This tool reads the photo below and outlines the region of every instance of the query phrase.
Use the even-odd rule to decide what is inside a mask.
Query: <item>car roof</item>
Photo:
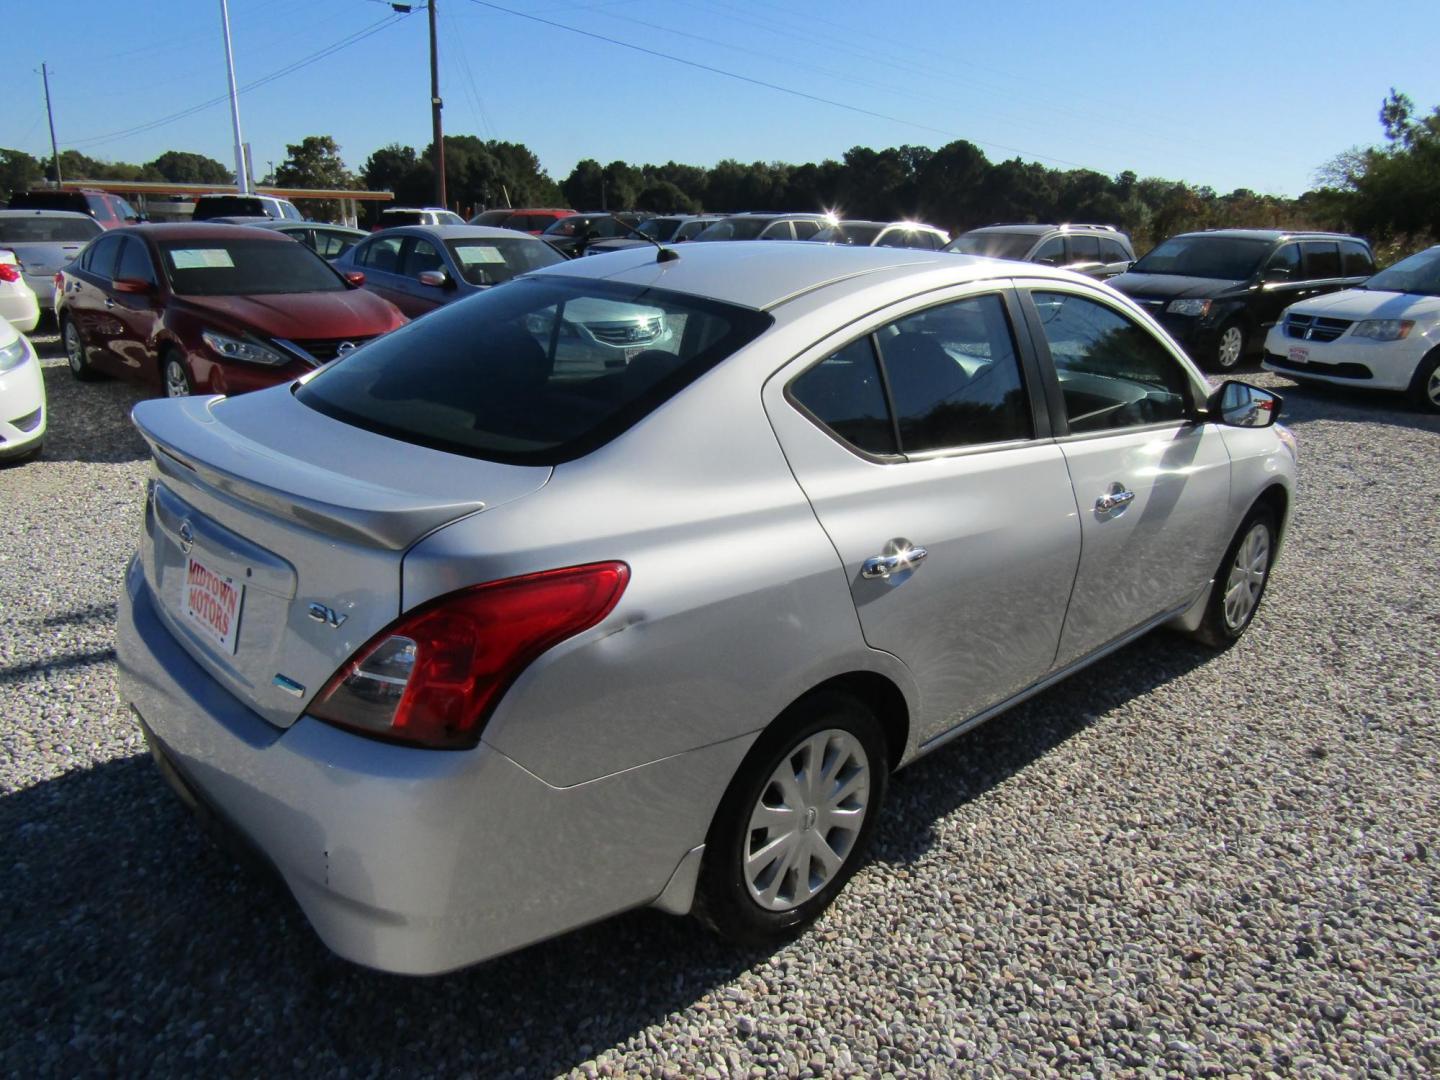
[[[743,241],[721,241],[683,246],[672,261],[660,263],[649,245],[593,255],[532,272],[532,276],[547,275],[598,279],[673,290],[755,309],[768,310],[794,298],[867,275],[923,273],[943,268],[952,277],[951,283],[1011,277],[1018,271],[1014,263],[954,253],[885,247],[847,247],[802,241],[761,244]],[[1078,280],[1076,274],[1028,264],[1023,271],[1026,277],[1049,277],[1071,282]]]
[[[38,208],[21,208],[0,210],[0,216],[9,217],[33,217],[37,216],[63,218],[81,219],[89,221],[95,221],[89,214],[79,212]]]
[[[517,230],[488,226],[445,224],[447,225],[409,225],[393,227],[371,235],[392,235],[426,236],[444,240],[475,238],[502,239],[514,240],[518,238],[535,239]]]
[[[286,219],[256,219],[253,223],[253,227],[269,229],[273,231],[285,231],[311,228],[338,231],[359,236],[366,236],[371,235],[364,230],[334,223],[311,221],[298,221]]]
[[[172,240],[218,240],[233,239],[242,236],[254,239],[272,240],[276,242],[293,243],[290,239],[269,229],[250,225],[214,224],[206,222],[143,223],[109,231],[113,234],[133,234],[146,237],[157,242]]]

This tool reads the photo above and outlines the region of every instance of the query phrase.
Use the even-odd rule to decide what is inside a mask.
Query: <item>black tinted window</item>
[[[1342,241],[1340,245],[1342,258],[1342,269],[1344,277],[1368,277],[1375,272],[1373,261],[1367,248],[1362,244],[1352,241]]]
[[[245,216],[260,217],[266,216],[266,207],[258,197],[236,195],[228,196],[202,197],[196,201],[192,217],[197,221],[206,220],[217,217]]]
[[[152,262],[143,242],[133,237],[125,237],[115,275],[115,279],[129,279],[145,281],[155,285],[156,281]]]
[[[1100,246],[1098,238],[1088,235],[1072,235],[1069,239],[1071,252],[1069,262],[1074,263],[1094,264],[1101,261]]]
[[[1001,297],[993,294],[953,301],[901,319],[876,334],[898,421],[902,452],[913,453],[1031,437],[1030,411],[1024,396],[1017,356]]]
[[[1291,280],[1299,280],[1302,275],[1302,264],[1299,245],[1294,243],[1282,245],[1267,262],[1266,269],[1278,269],[1287,271]]]
[[[441,309],[338,360],[295,392],[302,402],[334,418],[405,441],[493,460],[520,463],[553,463],[570,460],[615,437],[768,327],[772,320],[764,313],[656,289],[547,275],[521,280]]]
[[[844,440],[861,449],[875,454],[894,454],[897,450],[893,427],[871,339],[869,335],[852,343],[806,371],[791,384],[789,389],[793,399]]]
[[[102,237],[89,246],[82,255],[81,266],[86,270],[99,277],[107,279],[111,277],[121,240],[125,238],[118,235],[108,235]]]
[[[1034,298],[1061,386],[1070,432],[1079,433],[1182,420],[1187,416],[1187,378],[1182,368],[1151,333],[1117,311],[1092,300],[1064,293],[1034,292]]]
[[[16,192],[11,198],[9,204],[10,209],[45,209],[90,214],[90,207],[84,194],[77,192],[51,191]]]
[[[251,295],[343,291],[347,287],[334,271],[308,247],[286,240],[198,239],[167,241],[161,244],[162,258],[174,292],[183,295]]]
[[[1126,262],[1131,260],[1132,256],[1119,241],[1106,238],[1099,238],[1101,261],[1107,263]]]
[[[1056,236],[1046,241],[1036,252],[1031,261],[1042,264],[1056,266],[1062,265],[1065,261],[1064,241],[1062,237]]]
[[[1311,279],[1322,279],[1337,278],[1341,276],[1341,264],[1338,246],[1335,242],[1324,242],[1313,241],[1301,243],[1305,264],[1305,277]]]
[[[356,261],[361,265],[376,272],[399,273],[400,250],[404,242],[404,236],[387,236],[372,240],[357,253]]]

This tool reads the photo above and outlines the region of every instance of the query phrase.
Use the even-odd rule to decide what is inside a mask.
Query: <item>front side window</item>
[[[1057,236],[1049,239],[1036,251],[1031,261],[1044,265],[1057,266],[1063,265],[1065,261],[1064,241],[1062,237]]]
[[[1299,244],[1290,243],[1281,246],[1269,260],[1266,265],[1266,270],[1282,270],[1286,272],[1285,279],[1292,280],[1299,280],[1302,276],[1302,263]]]
[[[316,228],[313,232],[313,245],[318,254],[325,258],[330,259],[336,258],[350,248],[355,242],[354,238],[350,237],[345,234]]]
[[[763,312],[644,286],[544,275],[525,279],[442,308],[338,360],[294,392],[302,403],[338,420],[403,441],[490,460],[521,464],[554,464],[578,457],[622,433],[705,372],[762,333],[774,320]]]
[[[1188,417],[1188,378],[1180,365],[1151,333],[1121,313],[1094,300],[1066,293],[1036,291],[1032,294],[1060,384],[1070,433],[1086,433],[1183,420]]]
[[[1099,241],[1100,247],[1100,258],[1103,263],[1129,262],[1133,258],[1119,241],[1101,237]]]
[[[1013,337],[1001,296],[992,294],[944,303],[895,321],[850,344],[803,373],[788,388],[793,399],[840,438],[862,450],[877,454],[915,454],[1030,438],[1034,432]]]
[[[126,237],[115,273],[116,280],[123,279],[144,281],[152,285],[157,284],[151,259],[142,241],[134,237]]]
[[[435,246],[426,239],[417,238],[412,241],[405,257],[403,274],[412,278],[423,272],[443,269],[443,260]]]
[[[348,286],[312,249],[279,237],[273,240],[223,239],[169,240],[160,244],[162,262],[174,292],[181,295],[268,295],[294,293],[344,291]]]

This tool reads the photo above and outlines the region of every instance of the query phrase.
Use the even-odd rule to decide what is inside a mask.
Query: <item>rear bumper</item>
[[[713,810],[751,741],[749,735],[564,789],[552,787],[485,743],[471,752],[419,751],[369,740],[305,717],[288,729],[273,728],[220,686],[177,645],[159,620],[138,562],[131,562],[120,607],[117,632],[120,690],[193,798],[228,823],[277,870],[326,945],[351,961],[388,971],[429,975],[472,964],[658,898],[688,851],[704,841]]]

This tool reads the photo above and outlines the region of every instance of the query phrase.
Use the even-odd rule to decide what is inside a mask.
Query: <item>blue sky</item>
[[[1435,0],[1364,5],[1326,0],[1216,3],[1080,3],[808,0],[496,0],[529,19],[469,0],[438,0],[446,132],[524,142],[558,181],[582,158],[709,165],[724,157],[799,162],[839,156],[848,148],[972,140],[995,161],[1017,155],[1053,166],[1079,166],[1286,195],[1305,191],[1317,166],[1349,146],[1379,141],[1378,105],[1393,84],[1427,110],[1440,102],[1440,69],[1434,49]],[[6,0],[7,92],[0,118],[0,146],[49,154],[39,63],[49,62],[59,144],[104,159],[143,162],[168,149],[192,150],[232,163],[229,112],[224,103],[148,128],[226,92],[218,0],[147,0],[66,7]],[[241,95],[242,124],[259,172],[307,134],[332,134],[353,169],[386,142],[423,146],[430,138],[426,15],[395,16],[382,0],[230,0],[237,78],[244,86],[367,30],[353,43]],[[809,96],[803,97],[601,41],[610,38]],[[567,25],[600,37],[588,37],[535,19]]]

